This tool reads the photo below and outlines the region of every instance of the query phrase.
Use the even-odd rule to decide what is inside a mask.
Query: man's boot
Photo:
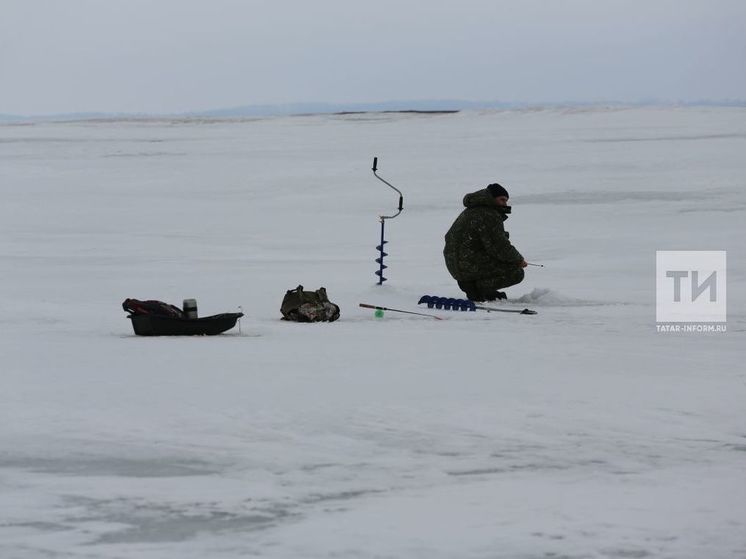
[[[496,290],[483,294],[485,300],[489,302],[499,300],[503,300],[507,299],[507,295],[503,292]]]
[[[482,297],[475,281],[457,281],[458,285],[461,290],[465,292],[467,299],[478,302],[483,302],[485,299]]]

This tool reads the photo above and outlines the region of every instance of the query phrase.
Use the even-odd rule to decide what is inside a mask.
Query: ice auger
[[[387,278],[384,277],[383,272],[387,267],[384,263],[384,257],[388,255],[384,250],[384,246],[388,241],[385,240],[385,220],[397,217],[403,211],[403,196],[402,192],[377,174],[377,157],[374,157],[372,170],[375,177],[398,193],[399,197],[398,211],[392,215],[380,215],[379,218],[381,226],[380,239],[380,243],[376,248],[379,252],[379,257],[374,261],[379,264],[379,268],[375,273],[379,278],[378,285],[382,285]]]

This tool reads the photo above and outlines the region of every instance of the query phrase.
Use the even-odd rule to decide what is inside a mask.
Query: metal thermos
[[[195,299],[184,299],[183,304],[183,311],[187,319],[194,319],[198,318],[197,303]]]

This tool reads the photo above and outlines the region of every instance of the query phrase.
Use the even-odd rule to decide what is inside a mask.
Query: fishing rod
[[[441,317],[434,315],[423,313],[402,310],[372,305],[368,304],[360,303],[359,306],[363,308],[373,309],[377,311],[385,311],[396,312],[415,315],[432,318],[438,320],[444,320]]]

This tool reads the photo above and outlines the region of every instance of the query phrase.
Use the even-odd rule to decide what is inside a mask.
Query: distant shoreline
[[[648,102],[626,103],[617,102],[575,103],[571,102],[524,104],[519,103],[454,101],[396,102],[373,104],[342,104],[338,105],[322,104],[266,105],[248,106],[198,112],[168,113],[115,113],[97,112],[67,113],[40,115],[22,115],[0,114],[0,125],[75,122],[152,121],[162,120],[186,122],[190,121],[253,120],[279,117],[342,116],[389,114],[438,115],[456,114],[465,111],[517,111],[566,110],[621,110],[651,108],[746,108],[746,100],[711,101],[693,102]]]
[[[461,109],[447,110],[426,110],[404,109],[402,110],[393,110],[371,111],[341,111],[330,114],[339,115],[371,114],[445,114],[453,114],[461,112]]]

